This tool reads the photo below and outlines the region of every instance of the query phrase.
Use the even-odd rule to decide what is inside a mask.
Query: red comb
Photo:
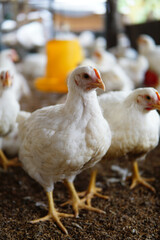
[[[159,101],[160,101],[160,96],[158,92],[156,90],[156,94]]]
[[[95,73],[99,80],[101,78],[96,68],[94,68]]]

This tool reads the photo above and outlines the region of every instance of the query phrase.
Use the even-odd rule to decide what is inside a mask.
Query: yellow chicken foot
[[[79,192],[79,196],[84,196],[83,200],[86,201],[88,206],[91,206],[91,201],[94,196],[105,199],[109,199],[109,196],[106,196],[99,193],[99,192],[103,190],[101,188],[97,188],[96,185],[96,181],[97,171],[95,170],[93,171],[92,171],[89,185],[87,191],[80,193]]]
[[[66,228],[64,226],[60,220],[60,217],[73,217],[73,215],[71,214],[61,213],[57,212],[57,211],[54,206],[54,203],[52,191],[51,192],[47,192],[47,195],[49,207],[49,211],[47,215],[41,218],[31,221],[31,223],[36,223],[42,221],[46,221],[51,219],[54,220],[61,230],[66,234],[68,234],[68,232]]]
[[[134,161],[133,164],[132,180],[132,185],[131,183],[130,189],[131,189],[135,188],[138,184],[142,184],[144,186],[148,188],[155,193],[155,188],[153,187],[148,183],[146,182],[150,181],[154,181],[155,179],[153,178],[149,179],[141,177],[139,172],[138,165],[137,161]]]
[[[0,156],[2,163],[2,167],[3,165],[4,170],[7,170],[7,167],[12,166],[21,166],[21,164],[22,163],[18,162],[18,158],[15,158],[11,160],[8,160],[2,150],[0,150]]]
[[[66,184],[70,192],[71,196],[71,200],[68,201],[62,204],[61,206],[64,206],[68,204],[72,204],[73,209],[75,213],[75,217],[78,217],[79,215],[79,209],[84,209],[97,212],[100,213],[104,213],[105,215],[105,212],[104,211],[97,208],[95,208],[91,206],[89,206],[84,203],[85,199],[80,199],[77,193],[73,183],[69,182],[70,181],[65,180],[65,184]]]

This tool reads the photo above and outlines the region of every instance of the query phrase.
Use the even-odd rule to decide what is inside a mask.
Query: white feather
[[[148,152],[157,146],[159,140],[160,124],[160,120],[159,115],[156,110],[148,111],[143,109],[143,106],[137,103],[137,96],[143,94],[149,94],[155,98],[157,97],[155,89],[151,88],[141,88],[133,91],[125,92],[114,92],[103,94],[99,97],[99,102],[101,107],[103,111],[104,116],[107,120],[109,124],[112,134],[112,142],[108,152],[107,153],[107,157],[118,157],[128,155],[132,160],[138,158],[144,157]]]
[[[150,36],[146,34],[143,34],[139,36],[138,41],[138,50],[140,54],[145,56],[147,59],[149,64],[149,68],[154,71],[158,74],[160,74],[159,61],[160,63],[160,46],[156,45],[156,44],[153,38]]]
[[[30,90],[28,84],[26,80],[23,76],[23,75],[18,72],[15,65],[11,59],[12,51],[12,49],[6,49],[0,52],[0,72],[3,71],[7,71],[9,70],[11,75],[15,77],[14,78],[12,86],[12,90],[14,93],[18,101],[24,95],[29,96],[30,94]]]
[[[31,114],[31,116],[20,125],[20,135],[22,144],[21,144],[19,157],[29,175],[37,181],[48,191],[53,190],[54,182],[66,179],[73,180],[76,175],[85,169],[91,167],[101,160],[101,159],[109,148],[111,140],[111,133],[108,125],[102,114],[98,101],[95,90],[85,91],[76,85],[74,78],[85,71],[90,74],[95,74],[92,67],[78,67],[69,77],[68,83],[69,85],[69,92],[65,103],[40,109]]]

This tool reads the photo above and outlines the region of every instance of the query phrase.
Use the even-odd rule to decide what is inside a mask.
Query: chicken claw
[[[15,158],[11,160],[8,160],[2,150],[0,150],[0,156],[2,163],[2,165],[5,171],[7,170],[7,167],[14,166],[21,166],[21,164],[22,163],[18,162],[18,158]]]
[[[68,232],[66,228],[64,226],[60,220],[60,217],[73,217],[73,215],[71,214],[61,213],[57,212],[57,211],[54,206],[54,202],[53,198],[52,191],[51,192],[47,192],[48,201],[49,205],[49,211],[47,215],[41,218],[34,220],[30,221],[30,223],[36,223],[42,221],[46,221],[51,219],[54,220],[61,230],[66,234],[68,234]]]
[[[156,191],[154,187],[153,187],[148,183],[146,182],[150,181],[154,181],[155,179],[153,178],[149,179],[141,177],[139,172],[138,165],[137,161],[134,161],[133,166],[132,182],[131,187],[130,185],[130,189],[131,189],[135,188],[138,184],[140,184],[148,188],[153,192],[155,193]]]
[[[86,201],[88,206],[91,206],[91,201],[94,196],[105,199],[109,199],[109,196],[106,196],[99,193],[101,190],[102,192],[102,189],[97,187],[96,186],[95,181],[96,183],[96,179],[97,171],[96,170],[92,171],[92,172],[89,185],[87,191],[82,192],[77,195],[85,197],[82,199],[85,201]]]
[[[65,180],[65,182],[70,192],[71,196],[71,200],[68,201],[62,204],[61,206],[64,206],[68,204],[72,204],[73,209],[75,213],[75,217],[78,217],[79,215],[79,209],[84,209],[97,212],[98,213],[104,213],[105,215],[105,211],[101,210],[97,208],[95,208],[91,206],[86,205],[84,202],[85,202],[85,197],[84,199],[80,199],[77,193],[73,184],[74,183],[68,182],[70,181]]]

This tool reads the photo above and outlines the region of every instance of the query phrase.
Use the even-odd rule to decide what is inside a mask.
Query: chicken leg
[[[3,165],[4,170],[7,170],[7,167],[12,166],[21,166],[21,164],[22,163],[18,162],[18,158],[15,158],[11,160],[8,160],[2,150],[0,150],[0,156],[2,163],[2,167]]]
[[[83,198],[87,203],[88,206],[91,206],[91,201],[94,196],[96,196],[100,198],[107,199],[109,199],[109,197],[101,194],[98,192],[102,191],[102,189],[97,187],[96,186],[96,181],[97,171],[95,170],[93,170],[91,174],[90,182],[88,187],[87,191],[80,193],[79,196],[84,196],[84,198]]]
[[[105,215],[105,212],[104,211],[97,208],[95,208],[91,206],[86,205],[84,202],[85,202],[85,197],[84,199],[80,199],[77,193],[73,183],[68,181],[69,180],[65,180],[65,184],[66,184],[70,192],[71,196],[71,200],[68,201],[62,204],[61,206],[63,206],[67,204],[72,204],[73,209],[75,213],[75,217],[78,217],[79,215],[79,209],[84,209],[97,212],[100,213],[104,213]]]
[[[46,193],[47,195],[49,207],[49,211],[47,215],[41,218],[31,221],[31,223],[36,223],[42,221],[46,221],[51,219],[54,220],[61,230],[66,234],[68,234],[68,231],[67,230],[61,222],[60,219],[60,217],[73,217],[73,215],[71,214],[61,213],[57,212],[57,210],[55,209],[53,197],[52,191]]]
[[[137,161],[134,161],[133,164],[132,179],[132,183],[130,187],[130,189],[131,189],[135,188],[138,184],[142,184],[144,186],[148,188],[152,191],[155,192],[155,188],[153,187],[148,183],[146,182],[150,181],[154,181],[153,177],[152,179],[149,179],[141,177],[139,172],[138,165]]]

